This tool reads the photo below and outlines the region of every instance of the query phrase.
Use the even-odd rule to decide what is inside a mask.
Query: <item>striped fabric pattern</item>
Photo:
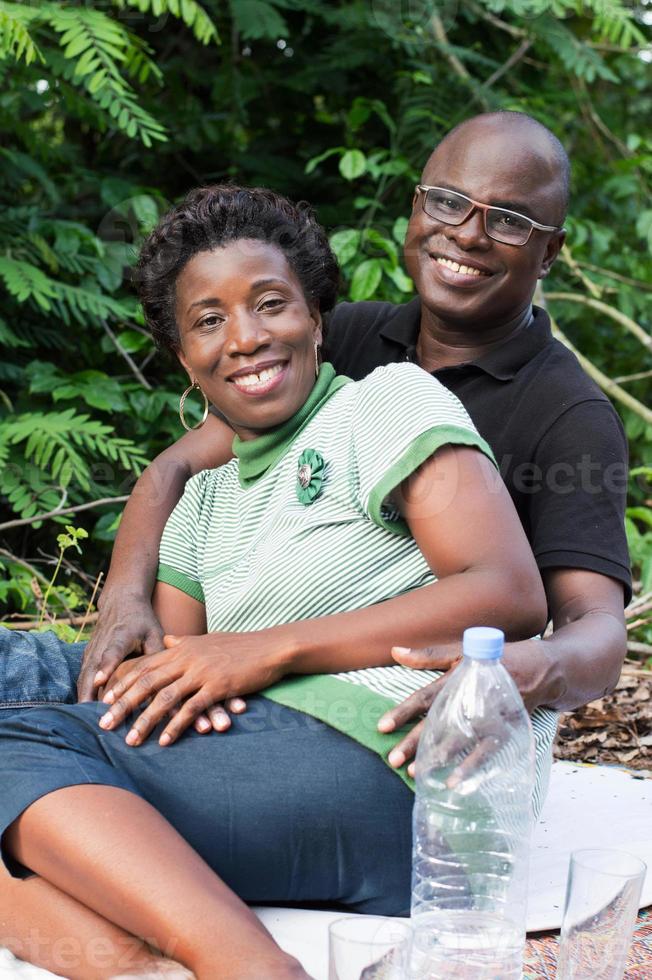
[[[477,433],[462,404],[434,378],[411,363],[382,366],[360,382],[351,382],[339,389],[295,439],[278,462],[250,487],[240,487],[237,460],[192,478],[166,526],[161,543],[158,578],[205,602],[208,630],[244,632],[363,608],[436,581],[405,524],[386,498],[396,486],[444,444],[472,445],[493,459],[490,449]],[[349,725],[346,733],[385,755],[397,739],[385,736],[381,747],[369,721],[360,722],[361,714],[370,703],[377,716],[439,674],[427,671],[413,671],[397,665],[320,676],[291,678],[265,691],[265,695],[344,729],[331,712],[333,700],[345,699],[359,723]],[[326,463],[321,493],[309,506],[300,502],[296,493],[299,457],[306,448],[320,452]]]

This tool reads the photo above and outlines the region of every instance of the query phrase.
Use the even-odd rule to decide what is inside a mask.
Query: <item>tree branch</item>
[[[475,14],[493,26],[509,34],[515,38],[523,38],[527,37],[527,32],[520,28],[514,26],[499,18],[495,15],[483,9],[479,4],[473,2],[467,4]]]
[[[454,73],[468,85],[472,92],[474,98],[481,104],[485,111],[488,111],[490,107],[488,102],[478,90],[476,81],[463,64],[452,51],[450,43],[441,19],[437,14],[433,14],[431,18],[432,29],[436,39],[441,46],[444,56],[450,65]]]
[[[617,377],[613,379],[615,383],[619,384],[641,380],[643,380],[652,377],[652,370],[648,371],[640,372],[634,374]]]
[[[12,562],[24,568],[35,578],[47,587],[50,584],[48,579],[31,564],[15,555],[6,549],[0,547],[0,555],[5,557]],[[68,614],[72,616],[72,611],[61,595],[56,596]]]
[[[72,615],[64,617],[59,617],[56,621],[57,624],[65,624],[73,626],[78,626],[83,623],[85,625],[95,623],[99,617],[99,612],[89,614],[85,617],[81,615]],[[25,631],[38,628],[38,620],[30,620],[23,622],[14,622],[5,621],[1,624],[8,629]]]
[[[148,390],[152,391],[153,387],[146,379],[128,352],[121,344],[117,336],[105,320],[102,320],[102,326],[117,350],[124,359],[139,382]]]
[[[128,494],[124,496],[109,497],[88,502],[80,505],[63,508],[59,508],[45,513],[34,515],[33,517],[13,520],[0,524],[0,531],[16,527],[31,525],[37,521],[47,520],[51,518],[84,511],[99,506],[107,505],[115,503],[124,503],[129,499]]]
[[[652,291],[652,284],[641,280],[630,278],[611,270],[603,268],[587,262],[579,260],[573,260],[575,265],[606,276],[614,279],[628,285],[647,291]]]
[[[486,81],[482,83],[481,88],[488,89],[521,60],[530,48],[532,43],[529,39],[525,39],[505,62],[502,66],[495,71]]]
[[[561,301],[578,303],[589,307],[609,317],[622,325],[628,332],[632,333],[647,350],[652,351],[652,336],[645,331],[640,325],[617,309],[596,299],[573,293],[559,292],[545,293],[548,301]]]
[[[551,323],[553,335],[565,345],[578,359],[581,365],[586,372],[609,396],[618,401],[646,421],[646,423],[652,425],[652,410],[632,396],[606,375],[602,372],[575,347],[561,330],[551,315]]]
[[[598,131],[610,142],[614,145],[621,155],[626,158],[632,156],[631,152],[627,147],[608,127],[604,122],[595,109],[583,79],[578,79],[577,83],[581,92],[585,98],[585,107],[590,119]]]
[[[606,375],[598,368],[574,346],[559,327],[554,318],[550,315],[551,324],[553,335],[563,343],[578,359],[581,365],[586,372],[609,396],[618,401],[643,419],[649,424],[652,424],[652,410],[632,396]],[[546,308],[546,300],[551,294],[544,294],[540,283],[535,294],[535,303]]]
[[[599,299],[602,293],[601,287],[594,283],[583,271],[573,256],[568,246],[564,244],[561,251],[560,258],[571,270],[583,284],[589,293],[594,297]]]
[[[629,641],[627,644],[627,650],[631,652],[644,654],[648,656],[652,656],[652,645],[646,644],[641,642],[633,641]]]

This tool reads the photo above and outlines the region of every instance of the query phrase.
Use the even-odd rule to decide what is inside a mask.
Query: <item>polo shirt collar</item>
[[[472,366],[497,379],[507,381],[513,379],[520,369],[532,359],[551,342],[552,336],[548,314],[541,308],[533,306],[533,318],[530,324],[509,341],[474,361],[468,362],[458,367]],[[410,360],[415,359],[415,350],[420,327],[421,311],[421,301],[417,298],[398,308],[397,312],[379,331],[382,337],[401,346]]]

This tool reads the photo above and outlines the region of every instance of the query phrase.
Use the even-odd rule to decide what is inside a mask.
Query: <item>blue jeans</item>
[[[358,912],[388,915],[408,914],[410,898],[412,792],[380,757],[319,721],[260,696],[248,698],[248,712],[234,717],[228,733],[200,735],[190,729],[172,746],[161,749],[157,743],[161,725],[140,748],[126,746],[127,724],[109,733],[99,728],[98,721],[106,707],[95,703],[75,704],[75,683],[81,653],[48,634],[8,636],[0,632],[1,678],[13,710],[0,712],[0,835],[31,804],[46,794],[70,785],[101,784],[129,790],[152,804],[238,895],[249,902],[342,904]],[[3,850],[2,857],[12,874],[26,874]],[[62,703],[16,711],[50,697]]]
[[[9,630],[0,626],[0,710],[21,708],[52,704],[74,704],[77,700],[76,686],[85,643],[63,643],[53,632],[37,633]]]

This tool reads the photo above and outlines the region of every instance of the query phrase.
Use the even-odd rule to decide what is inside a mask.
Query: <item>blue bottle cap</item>
[[[465,630],[463,636],[463,651],[464,655],[473,659],[484,660],[491,660],[500,659],[503,653],[505,634],[499,629],[488,627],[473,627]]]

